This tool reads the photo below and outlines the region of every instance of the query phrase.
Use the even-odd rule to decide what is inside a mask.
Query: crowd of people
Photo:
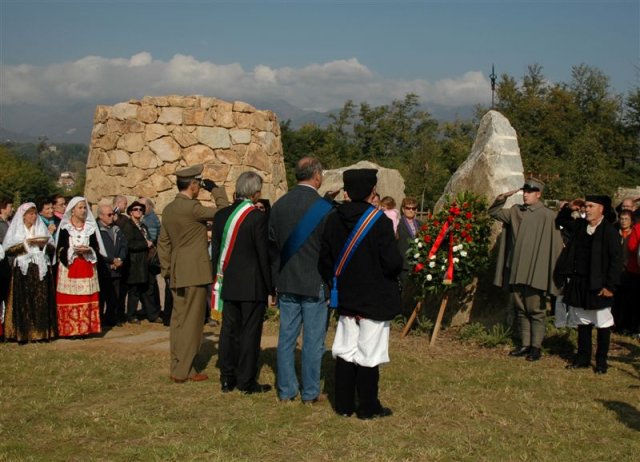
[[[405,196],[398,212],[394,198],[378,196],[376,169],[345,170],[343,200],[336,201],[338,190],[319,196],[323,170],[317,158],[300,159],[295,170],[297,185],[272,205],[261,197],[263,178],[254,171],[239,175],[231,203],[223,188],[202,177],[202,164],[176,171],[177,197],[164,208],[161,221],[150,199],[141,197],[130,203],[124,195],[97,204],[97,221],[86,198],[56,196],[46,200],[21,204],[14,213],[11,199],[0,200],[0,302],[4,308],[1,327],[4,339],[20,342],[46,341],[61,337],[83,337],[125,324],[160,323],[170,327],[170,379],[176,383],[208,380],[199,357],[203,327],[210,317],[221,319],[218,360],[222,393],[237,389],[246,394],[269,392],[272,385],[258,383],[260,341],[269,296],[276,298],[279,311],[276,384],[278,400],[314,403],[328,399],[319,385],[330,309],[336,308],[339,316],[332,352],[335,362],[335,411],[340,415],[369,419],[393,414],[378,399],[379,365],[389,362],[388,345],[391,320],[401,312],[408,316],[416,291],[409,277],[408,244],[420,230],[417,200]],[[611,328],[629,335],[640,335],[640,276],[638,199],[625,199],[615,212],[607,196],[591,195],[562,204],[557,214],[542,203],[543,182],[530,177],[520,189],[499,195],[489,209],[490,215],[504,224],[494,283],[511,291],[521,344],[509,354],[535,362],[541,358],[545,333],[547,296],[557,297],[557,318],[578,329],[578,353],[569,368],[590,367],[592,326],[597,327],[596,373],[606,373]],[[215,208],[202,205],[198,199],[202,187],[211,193]],[[296,372],[295,348],[302,332],[301,373]],[[507,198],[522,191],[523,204],[504,208]],[[159,277],[165,281],[164,307],[160,298]]]

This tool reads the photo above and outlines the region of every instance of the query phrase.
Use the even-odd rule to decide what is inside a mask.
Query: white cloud
[[[245,70],[239,63],[221,64],[199,60],[192,56],[177,54],[167,61],[155,60],[150,53],[144,51],[127,58],[106,58],[98,56],[88,56],[73,62],[58,63],[45,66],[15,65],[3,65],[0,78],[3,82],[0,103],[4,105],[22,104],[51,105],[65,105],[78,102],[107,101],[124,101],[149,95],[174,94],[204,94],[226,99],[281,99],[304,109],[325,110],[341,107],[346,100],[366,101],[372,104],[387,104],[392,99],[403,98],[409,91],[418,94],[422,102],[453,106],[486,103],[490,95],[488,79],[480,72],[474,71],[433,82],[422,80],[396,80],[383,78],[359,62],[357,58],[310,64],[301,68],[286,67],[274,68],[260,64],[252,70]]]

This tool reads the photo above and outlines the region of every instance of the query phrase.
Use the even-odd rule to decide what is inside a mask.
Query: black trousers
[[[160,314],[160,307],[155,304],[151,291],[149,289],[150,285],[146,282],[141,284],[128,284],[127,299],[127,318],[129,322],[135,318],[138,305],[139,302],[141,302],[144,313],[149,321],[155,321]]]
[[[122,302],[121,291],[122,289],[121,278],[113,278],[109,276],[103,276],[99,278],[100,290],[100,311],[101,323],[105,326],[112,326],[117,324],[124,316],[124,305]]]
[[[335,409],[338,414],[346,414],[351,415],[355,410],[360,417],[369,417],[379,412],[381,408],[381,404],[378,398],[379,366],[367,367],[348,362],[337,356],[335,370]],[[356,406],[356,391],[358,398],[358,405]]]
[[[222,324],[219,342],[219,364],[221,375],[221,382],[227,381],[236,382],[238,389],[246,389],[252,386],[256,381],[260,348],[260,343],[266,306],[266,301],[231,301],[223,300]]]
[[[578,325],[578,346],[576,358],[576,362],[582,365],[590,365],[592,354],[592,333],[593,325]],[[596,367],[607,368],[607,364],[611,333],[611,328],[599,328],[595,330],[597,343],[596,350]]]

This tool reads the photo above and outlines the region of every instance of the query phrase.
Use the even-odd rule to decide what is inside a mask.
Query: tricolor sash
[[[221,313],[223,309],[223,302],[221,295],[223,284],[224,272],[229,262],[235,243],[240,226],[247,216],[254,208],[252,201],[247,199],[241,202],[230,215],[225,224],[220,245],[220,254],[213,286],[211,302],[211,310]]]
[[[330,302],[329,306],[332,308],[338,308],[338,295],[337,280],[340,275],[362,241],[374,224],[384,213],[372,206],[365,211],[356,224],[346,241],[342,249],[334,266],[334,273],[330,298]]]

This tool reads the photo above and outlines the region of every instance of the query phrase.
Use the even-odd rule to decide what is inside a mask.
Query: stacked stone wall
[[[96,110],[87,165],[85,195],[90,202],[110,201],[116,195],[126,195],[130,200],[142,196],[151,198],[156,204],[156,210],[159,214],[177,193],[175,171],[187,166],[199,163],[205,165],[203,175],[224,186],[230,199],[235,187],[235,181],[242,172],[252,170],[260,174],[264,180],[263,197],[274,201],[287,191],[286,179],[279,125],[275,113],[265,110],[258,110],[244,102],[226,102],[209,96],[173,96],[145,97],[141,100],[132,100],[110,106],[98,106]],[[208,194],[204,189],[199,197],[205,205],[210,203]]]

